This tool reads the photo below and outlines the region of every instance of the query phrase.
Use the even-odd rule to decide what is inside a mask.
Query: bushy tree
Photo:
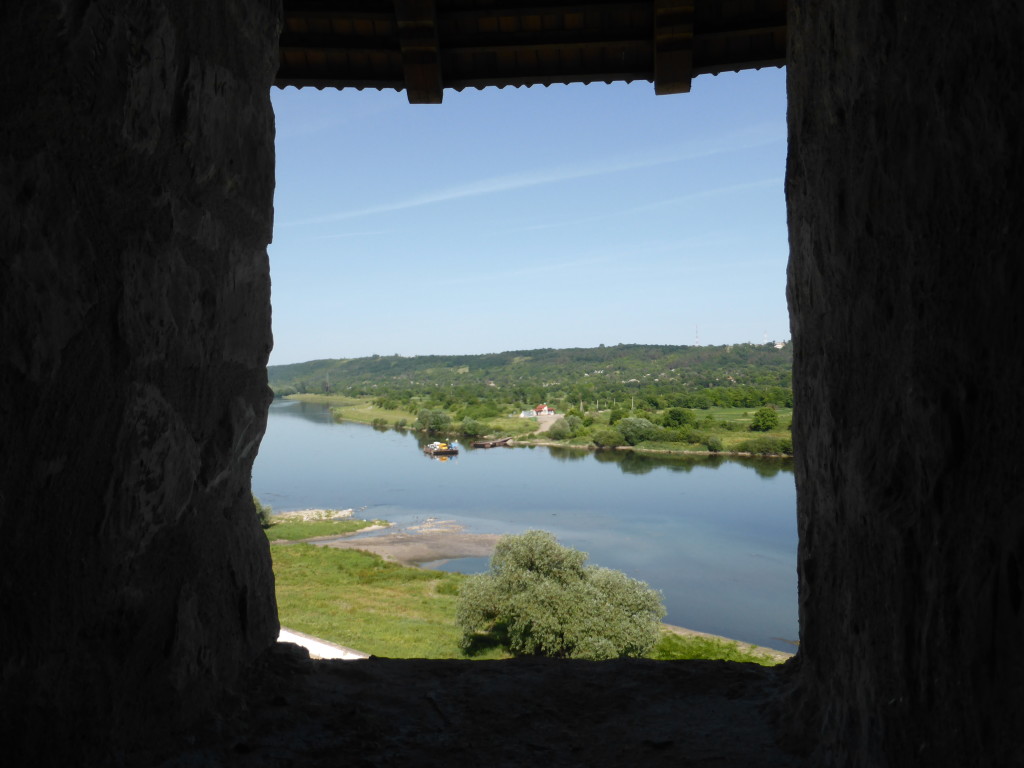
[[[754,414],[752,422],[750,426],[750,430],[755,431],[771,431],[778,425],[778,415],[775,409],[769,406],[765,406],[758,409]]]
[[[683,408],[673,407],[666,410],[663,416],[662,425],[665,427],[692,427],[697,425],[697,419],[693,412]]]
[[[700,434],[688,427],[683,428],[662,428],[657,435],[657,440],[664,442],[673,442],[682,443],[703,442],[697,439]]]
[[[585,565],[586,553],[560,545],[552,534],[535,530],[516,536],[504,536],[497,544],[489,572],[470,577],[460,589],[456,620],[463,632],[463,648],[469,648],[479,633],[503,632],[510,650],[517,654],[570,658],[603,659],[644,655],[659,639],[660,619],[666,614],[659,593],[643,583],[614,570]]]
[[[443,410],[439,409],[421,409],[417,415],[416,428],[430,432],[441,432],[447,430],[451,424],[451,416]]]
[[[488,429],[487,425],[472,418],[468,417],[461,422],[461,432],[465,435],[472,437],[477,437],[486,434]]]
[[[614,427],[596,429],[592,437],[592,441],[599,447],[607,448],[623,445],[625,441],[621,433]]]
[[[547,433],[550,438],[556,440],[563,440],[572,437],[572,429],[565,418],[560,418],[552,424]]]
[[[646,440],[650,440],[657,436],[659,428],[648,419],[631,417],[622,419],[616,423],[616,427],[628,444],[635,445]]]

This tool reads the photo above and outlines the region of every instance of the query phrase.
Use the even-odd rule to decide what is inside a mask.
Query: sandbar
[[[428,519],[425,523],[382,535],[364,536],[357,535],[325,542],[323,546],[341,549],[353,549],[371,552],[389,561],[408,566],[417,566],[423,563],[469,557],[490,557],[501,535],[464,533],[464,528],[453,521],[443,521]]]

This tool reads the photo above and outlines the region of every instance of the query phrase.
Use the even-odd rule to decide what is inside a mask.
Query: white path
[[[279,635],[278,642],[287,642],[297,644],[307,649],[311,657],[321,659],[333,659],[352,660],[369,658],[369,654],[364,653],[311,636],[282,627]]]

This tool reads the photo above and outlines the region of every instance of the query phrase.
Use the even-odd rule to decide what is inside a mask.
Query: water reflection
[[[588,456],[589,452],[588,448],[573,448],[558,446],[548,446],[549,452],[552,458],[562,462],[568,462],[585,460]]]
[[[793,474],[793,462],[792,458],[764,458],[742,457],[732,457],[732,460],[741,465],[754,470],[757,475],[763,478],[768,479],[776,477],[780,473]]]

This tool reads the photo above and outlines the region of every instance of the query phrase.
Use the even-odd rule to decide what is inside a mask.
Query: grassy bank
[[[459,648],[460,633],[455,621],[458,590],[466,575],[406,567],[387,562],[378,556],[351,550],[338,550],[301,543],[289,545],[277,544],[272,550],[280,623],[296,630],[378,656],[397,658],[423,658],[446,659],[466,658]],[[779,661],[755,652],[747,652],[734,642],[701,636],[682,636],[667,632],[649,656],[658,659],[724,659],[772,665]],[[480,659],[506,658],[510,655],[501,648],[480,648],[471,658]]]
[[[378,525],[387,525],[383,520],[310,520],[301,522],[272,522],[268,528],[264,528],[267,538],[272,542],[294,542],[321,537],[334,536],[343,536]]]
[[[340,536],[377,526],[384,526],[388,524],[384,521],[376,520],[370,521],[350,518],[338,519],[299,520],[282,517],[273,518],[270,526],[264,529],[268,539],[272,542],[277,541],[296,541],[319,537]],[[327,511],[328,515],[333,511]]]
[[[455,609],[459,585],[465,576],[395,565],[375,555],[351,550],[338,550],[301,543],[288,546],[273,546],[272,551],[280,622],[288,627],[374,655],[395,658],[422,658],[445,659],[463,658],[458,645],[461,634],[455,624]],[[493,649],[478,658],[502,658],[502,654]]]

